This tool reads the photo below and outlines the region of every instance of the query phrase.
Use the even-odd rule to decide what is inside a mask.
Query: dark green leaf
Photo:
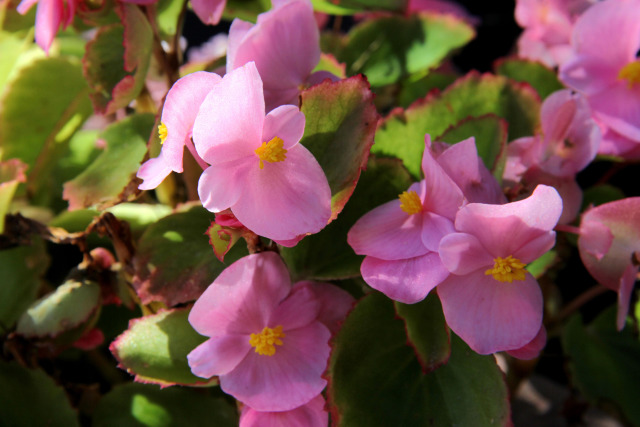
[[[496,66],[496,73],[510,78],[516,81],[530,84],[537,92],[542,99],[544,99],[553,92],[564,88],[563,84],[558,80],[557,73],[553,70],[541,63],[522,59],[511,58],[499,61]]]

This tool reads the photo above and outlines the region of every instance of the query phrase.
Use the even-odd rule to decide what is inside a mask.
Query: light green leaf
[[[510,78],[516,81],[530,84],[538,93],[542,100],[552,93],[565,87],[559,80],[555,71],[541,63],[517,58],[510,58],[499,61],[496,66],[496,73]]]

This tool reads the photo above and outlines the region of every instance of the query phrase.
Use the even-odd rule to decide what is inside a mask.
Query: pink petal
[[[440,243],[439,252],[440,259],[448,271],[457,275],[465,275],[484,267],[491,267],[494,263],[494,258],[487,251],[476,237],[470,234],[462,233],[455,233],[445,236]]]
[[[259,15],[257,24],[246,33],[235,52],[231,51],[235,44],[229,46],[233,60],[233,66],[237,67],[254,60],[263,80],[265,90],[265,98],[268,111],[280,105],[292,102],[292,95],[298,92],[298,88],[307,78],[313,69],[318,63],[320,58],[319,35],[313,14],[313,9],[310,2],[305,0],[297,0],[281,4],[281,6]]]
[[[424,255],[406,259],[389,261],[367,256],[361,266],[361,272],[364,280],[373,288],[383,293],[390,298],[403,303],[412,304],[424,299],[430,291],[444,280],[450,274],[443,265],[437,253],[429,253]]]
[[[211,25],[215,25],[219,23],[226,4],[226,0],[191,0],[191,4],[197,16],[204,24]]]
[[[492,256],[504,256],[512,255],[520,248],[528,242],[543,235],[547,235],[546,239],[555,239],[555,234],[551,230],[555,227],[562,211],[562,200],[554,188],[543,185],[538,185],[531,196],[523,200],[502,205],[494,205],[473,203],[461,208],[457,216],[455,225],[457,230],[475,235],[481,243]],[[529,262],[543,254],[541,253],[535,254],[529,253],[525,262]]]
[[[162,113],[161,121],[167,128],[167,137],[162,146],[162,153],[167,165],[176,172],[183,172],[183,153],[186,141],[191,138],[191,133],[201,105],[211,89],[221,81],[221,77],[216,74],[203,71],[199,71],[185,76],[178,80],[167,93]]]
[[[208,339],[190,352],[187,356],[189,365],[193,374],[203,378],[209,378],[213,376],[226,374],[231,371],[242,361],[252,348],[249,342],[249,336],[245,335],[230,334]]]
[[[314,293],[316,298],[320,305],[320,311],[317,320],[324,324],[334,335],[338,330],[341,323],[346,317],[347,313],[351,310],[356,300],[349,293],[338,287],[327,283],[304,281],[294,284],[294,289],[299,286],[310,287]]]
[[[246,184],[245,176],[247,171],[251,166],[246,161],[243,163],[242,159],[237,161],[217,164],[204,170],[200,177],[198,184],[198,191],[199,197],[204,207],[210,211],[215,212],[219,212],[229,208],[235,204],[243,194],[243,189]]]
[[[48,55],[49,49],[62,22],[64,6],[63,0],[51,0],[47,1],[43,0],[38,3],[38,6],[36,11],[35,30],[35,41]]]
[[[428,250],[434,252],[438,250],[441,239],[448,234],[455,232],[453,222],[451,219],[443,217],[437,214],[429,212],[425,212],[423,215],[423,223],[421,237],[423,243]]]
[[[580,227],[580,231],[578,243],[581,252],[585,252],[594,257],[599,261],[604,257],[611,247],[614,237],[609,228],[601,222],[597,221],[593,221],[583,220]]]
[[[453,219],[463,202],[463,196],[460,189],[438,163],[434,158],[429,148],[425,148],[422,160],[422,169],[425,177],[426,189],[426,195],[424,199],[424,206],[425,210],[430,211],[446,218]],[[430,137],[426,134],[426,146],[430,147]]]
[[[618,306],[616,327],[619,331],[623,329],[625,325],[627,315],[629,310],[632,292],[633,291],[639,269],[638,266],[634,266],[633,263],[630,263],[625,270],[620,281],[620,286],[618,292]]]
[[[277,136],[283,140],[283,148],[288,150],[300,141],[304,133],[305,123],[305,116],[296,106],[288,105],[284,105],[273,110],[267,114],[264,121],[264,125],[262,133],[262,141],[267,142]]]
[[[235,55],[238,49],[247,33],[255,24],[235,18],[232,23],[229,30],[226,63],[226,72],[229,73],[234,69],[240,67],[235,65]]]
[[[22,0],[15,10],[22,15],[26,14],[39,0]]]
[[[633,140],[640,142],[640,86],[636,85],[632,88],[627,88],[627,81],[620,81],[605,91],[591,96],[589,100],[595,115],[605,125],[621,135]]]
[[[315,322],[302,328],[287,331],[282,346],[277,346],[274,356],[264,356],[251,351],[234,371],[220,377],[220,385],[223,391],[259,411],[287,411],[303,405],[319,394],[326,385],[326,380],[321,378],[326,366],[330,351],[329,343],[330,331],[319,322]]]
[[[540,353],[545,346],[547,342],[547,335],[545,327],[541,326],[540,330],[534,339],[530,342],[524,346],[518,349],[512,350],[507,351],[508,354],[519,359],[530,360],[538,357]]]
[[[228,333],[247,334],[259,332],[266,326],[276,306],[290,293],[291,285],[288,271],[281,258],[273,252],[263,252],[244,257],[227,267],[204,292],[194,305],[189,315],[189,322],[199,334],[211,337],[221,336]]]
[[[295,329],[306,326],[317,319],[320,309],[320,305],[316,298],[315,293],[308,287],[295,286],[292,290],[291,294],[284,300],[280,304],[274,311],[268,323],[272,327],[282,325],[285,333],[291,329]]]
[[[331,192],[324,172],[313,156],[304,146],[297,144],[286,152],[286,160],[274,163],[264,162],[264,168],[260,170],[258,157],[254,155],[253,166],[249,167],[244,178],[247,183],[242,195],[232,209],[233,213],[245,226],[259,235],[278,240],[292,239],[302,234],[319,232],[326,225],[331,215]]]
[[[196,149],[201,158],[211,165],[235,160],[249,156],[255,156],[254,150],[261,145],[262,130],[265,114],[261,80],[254,63],[249,63],[225,75],[220,82],[211,89],[202,104],[194,123],[193,132],[193,138]]]
[[[259,412],[250,407],[245,405],[240,416],[239,427],[328,427],[328,413],[324,410],[325,402],[323,396],[319,395],[307,403],[299,407],[289,411],[275,412]]]
[[[150,159],[143,163],[137,173],[136,177],[143,179],[143,183],[140,184],[138,188],[142,190],[149,190],[154,189],[170,174],[172,170],[166,163],[162,154],[162,152],[158,157]]]
[[[481,354],[489,354],[499,351],[519,349],[532,341],[540,329],[542,322],[543,299],[537,281],[528,273],[524,280],[511,283],[498,281],[479,270],[468,275],[462,276],[451,275],[437,287],[447,324],[458,335],[475,351]]]
[[[410,215],[400,208],[401,201],[397,199],[377,207],[360,218],[348,232],[347,241],[356,253],[362,255],[367,255],[386,260],[397,260],[409,258],[426,254],[428,250],[425,246],[422,239],[423,215],[419,213]],[[414,183],[409,187],[408,192],[414,191],[420,195],[423,191],[419,188],[425,186],[421,183]]]

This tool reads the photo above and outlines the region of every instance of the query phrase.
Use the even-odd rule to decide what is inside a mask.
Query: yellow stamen
[[[635,60],[637,61],[631,62],[624,66],[620,71],[618,75],[618,79],[624,80],[628,80],[628,88],[632,89],[635,84],[640,84],[640,60]]]
[[[280,325],[273,328],[265,327],[260,333],[256,334],[252,333],[249,342],[252,347],[255,347],[255,352],[261,355],[271,356],[275,354],[276,350],[275,345],[283,346],[283,341],[279,338],[283,338],[286,336],[282,331],[282,326]]]
[[[162,144],[164,143],[168,135],[168,130],[165,124],[164,123],[160,123],[160,124],[158,127],[158,132],[161,143]]]
[[[494,264],[493,268],[486,270],[484,275],[493,275],[493,278],[501,282],[507,282],[512,283],[513,280],[519,280],[521,281],[525,279],[526,272],[525,268],[526,264],[515,258],[510,255],[505,258],[498,257],[494,259]]]
[[[286,157],[287,150],[283,148],[283,140],[276,136],[267,142],[263,142],[261,146],[254,150],[259,159],[260,159],[259,164],[260,169],[264,169],[264,161],[271,163],[284,161]]]
[[[412,215],[422,211],[423,206],[422,206],[420,198],[415,191],[406,192],[406,191],[399,195],[399,198],[401,203],[400,208],[405,212],[410,215]]]

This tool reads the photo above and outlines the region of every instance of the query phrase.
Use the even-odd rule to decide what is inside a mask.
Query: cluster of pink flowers
[[[474,140],[469,139],[451,146],[431,143],[427,134],[422,166],[425,179],[413,185],[396,200],[378,207],[361,218],[349,232],[348,241],[357,254],[366,255],[361,268],[363,278],[371,286],[395,300],[406,303],[414,303],[425,298],[429,291],[436,288],[442,304],[447,324],[478,353],[487,354],[499,351],[512,351],[520,357],[534,357],[544,345],[544,340],[535,339],[543,332],[542,321],[542,295],[536,280],[524,268],[547,251],[555,244],[554,228],[562,211],[562,200],[552,187],[539,185],[529,198],[507,204],[498,184],[478,157]],[[533,342],[535,349],[517,354],[519,350]]]
[[[189,315],[189,322],[200,334],[211,337],[191,352],[187,358],[194,374],[206,378],[218,376],[221,388],[246,405],[242,413],[241,426],[271,425],[266,420],[286,419],[290,422],[286,425],[327,426],[327,417],[321,392],[327,384],[322,377],[330,354],[329,339],[353,303],[353,298],[346,292],[330,284],[305,281],[292,285],[286,267],[280,257],[271,251],[246,256],[224,270],[196,302]]]

